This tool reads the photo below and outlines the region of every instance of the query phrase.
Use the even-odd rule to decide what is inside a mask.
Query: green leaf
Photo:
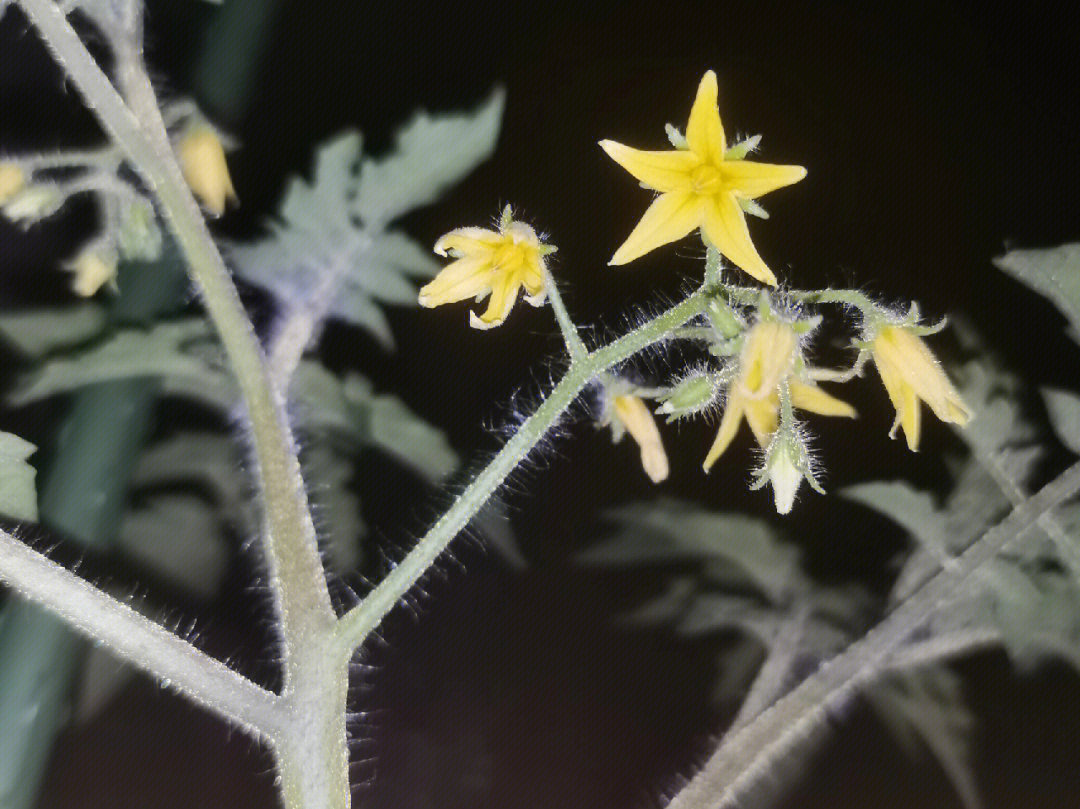
[[[227,571],[229,551],[224,524],[215,509],[210,508],[201,496],[184,493],[163,493],[150,498],[144,505],[124,515],[119,532],[119,548],[128,557],[144,565],[156,574],[200,598],[209,599],[217,593]]]
[[[368,226],[380,227],[393,221],[409,211],[435,201],[447,187],[459,181],[490,155],[497,141],[504,105],[504,93],[497,89],[481,106],[471,113],[436,115],[418,112],[397,137],[393,151],[382,158],[364,160],[361,172],[361,182],[354,210]]]
[[[13,434],[0,431],[0,515],[24,522],[36,522],[38,518],[37,498],[35,484],[36,470],[26,460],[37,450],[36,446]]]
[[[70,306],[11,312],[0,314],[0,336],[27,359],[39,359],[54,351],[78,345],[100,334],[105,329],[107,318],[104,307],[96,303],[87,301]]]
[[[302,466],[322,549],[331,568],[340,573],[356,570],[362,559],[362,540],[368,531],[362,518],[360,497],[350,487],[354,472],[352,460],[341,455],[326,441],[315,440],[308,443],[302,454]]]
[[[966,809],[979,809],[981,803],[974,773],[972,733],[975,719],[965,700],[959,677],[942,665],[896,675],[865,691],[865,697],[896,740],[909,756],[918,761],[927,751],[937,760]]]
[[[1072,243],[1045,249],[1013,250],[994,260],[994,265],[1052,301],[1069,321],[1073,338],[1080,341],[1080,243]]]
[[[19,406],[48,397],[71,392],[94,383],[144,377],[156,377],[161,383],[165,394],[191,398],[219,408],[229,408],[236,400],[236,390],[232,379],[223,368],[220,348],[209,324],[200,317],[158,324],[149,330],[125,329],[86,349],[48,360],[22,378],[7,399],[12,405]]]
[[[578,560],[586,564],[627,565],[689,561],[719,561],[727,568],[733,568],[772,601],[781,601],[799,576],[798,554],[794,546],[779,539],[774,529],[762,519],[738,514],[708,512],[692,504],[670,499],[661,499],[655,502],[631,504],[608,513],[606,519],[615,524],[616,536],[582,553]]]
[[[1056,434],[1063,444],[1074,453],[1080,455],[1080,396],[1072,392],[1048,388],[1043,388],[1042,393],[1050,420]]]

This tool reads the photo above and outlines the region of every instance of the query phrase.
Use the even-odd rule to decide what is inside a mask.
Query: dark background
[[[560,247],[554,268],[572,314],[602,337],[618,331],[643,308],[652,312],[701,270],[690,239],[615,270],[605,264],[647,205],[649,195],[595,146],[604,137],[644,148],[665,148],[664,122],[683,126],[698,80],[709,67],[719,75],[721,115],[729,135],[763,133],[761,160],[807,165],[808,179],[763,200],[773,218],[750,222],[756,245],[778,275],[801,287],[852,284],[894,301],[919,300],[929,315],[963,314],[1032,391],[1045,384],[1076,388],[1075,352],[1054,309],[990,266],[1007,247],[1047,246],[1077,239],[1079,33],[1060,4],[911,3],[884,5],[762,2],[471,4],[286,3],[280,11],[247,115],[223,122],[243,145],[229,158],[242,206],[218,224],[223,235],[250,236],[274,208],[288,174],[308,170],[314,145],[348,126],[363,130],[366,148],[378,153],[415,108],[451,110],[476,105],[497,82],[508,89],[504,126],[496,156],[441,200],[403,223],[424,244],[457,225],[487,223],[507,201]],[[615,629],[612,617],[663,588],[662,572],[584,571],[569,557],[597,538],[596,516],[603,507],[653,495],[629,443],[616,447],[584,422],[540,452],[503,495],[530,567],[519,573],[472,543],[460,542],[416,609],[395,614],[365,659],[373,666],[354,702],[372,717],[355,731],[371,740],[356,752],[356,801],[379,807],[623,807],[655,805],[707,753],[727,714],[708,703],[723,639],[678,640],[664,632]],[[51,768],[41,806],[271,806],[274,801],[268,756],[181,700],[140,679],[97,723],[64,735]],[[549,311],[521,308],[495,333],[470,330],[460,307],[391,313],[399,350],[391,355],[351,329],[332,327],[324,342],[331,366],[358,368],[448,433],[455,447],[478,465],[498,446],[500,430],[539,399],[558,344]],[[1076,677],[1054,666],[1014,679],[1003,657],[988,655],[960,666],[982,718],[975,750],[987,806],[1075,806],[1079,767]],[[865,710],[856,707],[788,800],[801,807],[958,806],[935,764],[906,765]],[[17,12],[0,22],[0,143],[12,151],[95,142],[93,122]],[[861,413],[857,429],[816,423],[828,488],[900,474],[928,487],[945,481],[941,451],[958,447],[948,430],[928,420],[923,451],[914,456],[885,436],[893,414],[872,376],[848,394]],[[782,524],[803,547],[812,569],[835,581],[854,575],[881,588],[900,540],[881,523],[836,501],[807,493]],[[665,432],[674,473],[662,493],[768,515],[769,496],[744,490],[752,455],[744,434],[707,479],[699,467],[714,428],[700,423]],[[16,305],[64,299],[66,278],[53,267],[77,245],[85,210],[59,225],[21,234],[0,221],[5,299]],[[375,539],[393,556],[423,530],[447,499],[376,457],[358,483]],[[229,595],[213,606],[178,604],[203,625],[202,644],[266,677],[266,640],[258,605],[243,591],[255,574],[238,559]],[[182,95],[190,83],[190,61],[216,9],[203,3],[150,2],[148,58],[163,91]],[[934,344],[950,360],[965,356],[948,334]],[[251,294],[253,312],[265,319],[267,302]],[[52,411],[35,418],[44,434]]]

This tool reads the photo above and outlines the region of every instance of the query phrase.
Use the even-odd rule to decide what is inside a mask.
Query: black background
[[[367,148],[378,153],[415,108],[450,110],[476,105],[497,82],[508,90],[504,128],[494,157],[439,202],[403,222],[423,244],[455,226],[487,223],[507,201],[560,247],[554,267],[572,314],[599,335],[609,335],[676,294],[701,267],[690,239],[617,269],[605,264],[642,212],[649,197],[595,145],[605,137],[643,148],[665,148],[664,122],[682,126],[703,70],[719,73],[721,114],[729,135],[763,133],[761,160],[807,165],[808,179],[763,200],[773,218],[750,222],[756,245],[778,275],[801,287],[853,284],[893,301],[919,300],[929,315],[963,314],[1028,386],[1077,387],[1076,348],[1065,339],[1057,312],[990,266],[1007,246],[1042,247],[1078,239],[1078,32],[1061,4],[910,3],[886,5],[763,2],[471,4],[292,3],[282,8],[247,116],[225,123],[243,145],[229,160],[243,205],[217,225],[223,235],[248,236],[274,207],[288,174],[307,170],[314,145],[348,126],[362,129]],[[663,588],[663,574],[583,571],[569,557],[596,538],[596,514],[605,506],[653,495],[629,443],[616,447],[585,423],[539,453],[503,494],[531,566],[524,574],[465,542],[415,609],[395,614],[367,656],[374,669],[355,707],[372,713],[356,772],[358,802],[386,807],[622,807],[654,805],[708,751],[727,714],[707,702],[722,640],[680,641],[661,631],[631,633],[613,628],[613,616]],[[501,429],[538,401],[558,346],[549,311],[520,308],[494,333],[469,330],[460,307],[391,313],[399,352],[390,355],[350,329],[331,327],[324,343],[331,366],[358,368],[438,426],[475,466],[497,448]],[[63,736],[41,806],[271,806],[274,801],[268,756],[180,700],[141,680],[96,723]],[[1075,806],[1079,767],[1076,677],[1054,666],[1022,679],[1011,678],[1004,658],[992,655],[964,664],[971,700],[984,718],[977,740],[978,777],[990,807]],[[790,806],[957,806],[935,764],[906,765],[863,708],[855,707],[792,794]],[[11,152],[94,142],[93,122],[16,11],[0,22],[0,140]],[[901,475],[933,487],[946,479],[940,451],[959,447],[946,429],[930,422],[918,456],[886,438],[892,411],[872,375],[848,395],[861,413],[855,428],[815,423],[830,490],[851,482]],[[888,557],[902,545],[884,524],[833,499],[806,494],[782,523],[822,577],[886,583]],[[665,433],[674,472],[662,491],[712,505],[769,514],[769,495],[744,490],[752,457],[744,434],[707,479],[699,470],[713,427],[697,423]],[[4,296],[13,306],[62,299],[66,277],[54,265],[75,247],[83,223],[78,210],[60,225],[21,234],[0,221]],[[447,499],[373,456],[358,483],[376,539],[393,555],[421,531]],[[253,676],[268,676],[260,609],[242,589],[254,575],[240,560],[231,583],[235,593],[210,606],[179,604],[202,623],[205,648],[241,658]],[[148,58],[163,91],[184,94],[194,50],[215,8],[201,3],[150,3]],[[46,434],[57,407],[33,417],[24,434]],[[948,360],[965,358],[948,334],[934,344]],[[266,318],[267,302],[249,295],[256,318]]]

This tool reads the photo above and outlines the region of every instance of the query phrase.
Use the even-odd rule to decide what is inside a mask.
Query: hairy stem
[[[619,339],[572,362],[568,371],[536,411],[527,419],[488,465],[473,481],[413,549],[362,602],[343,616],[338,623],[337,644],[339,653],[347,657],[358,648],[399,600],[428,569],[453,539],[469,522],[514,469],[553,426],[585,387],[599,374],[622,362],[649,345],[667,337],[669,333],[702,312],[708,299],[704,291],[699,290],[674,307]]]
[[[588,351],[582,340],[576,327],[569,315],[561,296],[554,278],[549,271],[545,269],[545,283],[547,294],[566,345],[567,350],[572,361],[578,361],[583,359],[588,355]]]
[[[165,136],[156,105],[148,122],[136,118],[85,48],[58,7],[49,0],[17,0],[103,126],[155,194],[163,214],[181,248],[234,369],[248,408],[258,480],[266,505],[266,553],[272,587],[281,621],[286,690],[295,674],[293,650],[326,634],[334,619],[290,431],[284,418],[282,402],[271,384],[259,344],[198,207],[187,188]],[[136,97],[152,98],[152,90],[144,76],[124,75]],[[140,116],[145,102],[138,102]]]
[[[131,662],[255,736],[270,738],[276,733],[278,697],[254,684],[218,661],[202,653],[180,638],[30,548],[5,532],[0,531],[0,579],[24,597],[50,610],[91,639],[105,644],[119,656]]]
[[[872,631],[838,655],[731,738],[669,805],[673,809],[719,809],[736,805],[740,795],[766,778],[778,758],[793,750],[818,727],[831,710],[840,705],[887,665],[900,644],[981,567],[1036,523],[1040,517],[1080,490],[1080,463],[1076,463],[1039,492],[1016,507],[1008,517],[969,546],[950,569],[938,572]]]

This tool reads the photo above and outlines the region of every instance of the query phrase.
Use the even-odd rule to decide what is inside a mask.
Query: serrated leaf
[[[299,364],[290,388],[290,394],[295,405],[299,425],[308,430],[328,430],[357,442],[360,447],[374,447],[396,458],[429,480],[436,482],[452,472],[458,466],[458,457],[447,441],[444,434],[413,413],[403,402],[390,394],[376,394],[370,382],[358,374],[350,373],[341,380],[316,362],[304,361]]]
[[[419,111],[396,138],[393,152],[381,158],[364,160],[361,171],[361,181],[354,209],[368,227],[382,227],[409,211],[434,201],[449,186],[457,182],[487,158],[493,150],[498,137],[504,104],[504,94],[500,88],[492,93],[488,100],[471,113],[432,115]]]
[[[166,392],[201,400],[216,407],[228,406],[236,400],[233,382],[221,365],[220,349],[206,320],[193,318],[159,324],[147,330],[129,329],[119,331],[92,347],[51,359],[23,377],[7,398],[12,405],[19,406],[51,396],[68,393],[99,382],[148,377],[158,378]]]
[[[895,675],[865,691],[866,698],[900,745],[912,757],[917,759],[927,750],[938,762],[967,809],[978,809],[981,805],[973,767],[972,733],[974,718],[964,699],[961,682],[954,673],[939,666]]]
[[[11,433],[0,432],[0,515],[24,522],[36,522],[38,518],[37,498],[35,485],[36,471],[26,460],[37,450],[35,445]]]
[[[23,356],[29,359],[39,359],[52,352],[80,344],[100,334],[105,328],[107,319],[104,307],[99,304],[87,301],[70,306],[17,311],[0,314],[0,336]]]
[[[1074,340],[1080,338],[1080,243],[1072,243],[1045,249],[1013,250],[994,260],[995,266],[1049,299],[1068,319]]]
[[[745,515],[708,512],[690,504],[668,499],[662,499],[652,503],[636,503],[608,513],[607,518],[615,524],[618,534],[613,538],[587,550],[578,557],[580,561],[589,564],[639,564],[664,562],[722,560],[736,567],[772,601],[781,601],[798,575],[798,554],[794,547],[779,540],[773,528],[763,520]]]
[[[1052,426],[1056,434],[1063,444],[1074,453],[1080,455],[1080,396],[1069,391],[1047,388],[1043,388],[1042,393]]]

